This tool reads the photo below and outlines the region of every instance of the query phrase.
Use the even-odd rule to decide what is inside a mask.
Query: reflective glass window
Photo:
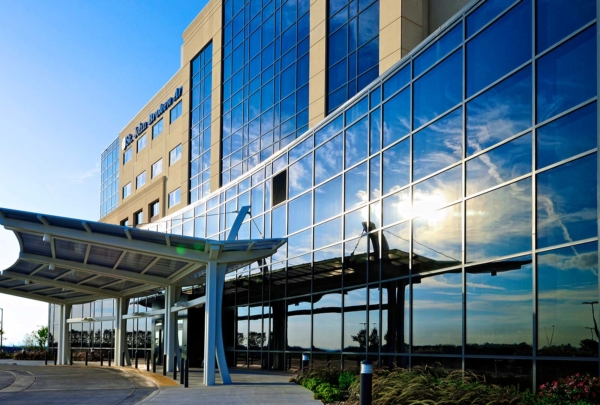
[[[410,82],[410,65],[407,65],[393,75],[386,79],[383,84],[383,91],[384,99],[388,98]]]
[[[472,13],[467,16],[467,24],[466,29],[467,33],[467,37],[470,36],[488,23],[515,2],[515,0],[489,0],[486,1]]]
[[[596,324],[598,319],[598,259],[597,242],[563,248],[537,254],[538,290],[538,355],[545,356],[581,356],[598,357],[597,328]]]
[[[342,130],[344,126],[344,116],[345,115],[341,114],[322,128],[315,132],[315,144],[318,145],[328,139]]]
[[[414,90],[414,99],[413,128],[417,128],[430,121],[459,103],[462,98],[462,51],[460,50],[455,52],[450,56],[415,82],[413,86]]]
[[[466,187],[467,195],[479,192],[531,172],[532,152],[532,141],[531,132],[479,156],[471,160],[467,161],[466,173],[467,183]]]
[[[531,179],[528,178],[466,201],[466,262],[473,262],[495,257],[508,255],[531,250],[532,206],[531,202],[532,196]]]
[[[462,167],[460,165],[441,173],[413,186],[413,213],[417,215],[428,212],[457,200],[460,199],[462,191]]]
[[[395,278],[409,275],[409,265],[410,257],[409,253],[410,231],[410,222],[405,222],[400,224],[383,229],[381,233],[381,276],[382,280]]]
[[[162,172],[162,158],[161,158],[151,166],[151,178],[155,178],[156,176]]]
[[[596,62],[596,27],[590,27],[581,33],[539,59],[537,65],[537,121],[541,122],[584,101],[596,96],[597,71]]]
[[[596,153],[538,174],[537,179],[537,243],[540,248],[597,236],[597,164]]]
[[[288,250],[288,257],[294,257],[306,254],[312,252],[312,228],[288,237],[288,242],[287,246]]]
[[[467,43],[466,65],[467,97],[474,94],[519,66],[531,59],[531,38],[532,33],[531,24],[531,0],[524,0]]]
[[[410,180],[410,138],[403,141],[383,152],[383,194],[395,191],[406,185]]]
[[[286,228],[287,223],[286,218],[286,204],[278,207],[272,211],[272,237],[274,238],[281,237],[285,237],[287,233]]]
[[[531,67],[526,67],[483,93],[468,103],[466,112],[467,154],[472,155],[531,127],[532,123],[531,115],[532,105],[532,99],[531,94],[532,90]]]
[[[596,15],[596,1],[592,0],[579,0],[569,3],[568,12],[565,12],[565,3],[560,0],[538,0],[536,6],[537,16],[537,52],[541,52],[592,20]]]
[[[345,131],[345,167],[349,167],[357,163],[367,157],[368,151],[368,141],[369,121],[367,116]],[[364,102],[368,101],[365,97]]]
[[[128,163],[131,159],[132,158],[132,154],[133,148],[128,148],[123,154],[123,164],[124,164]]]
[[[410,218],[411,211],[410,190],[411,189],[407,188],[383,199],[383,226],[384,226]]]
[[[466,268],[466,322],[467,326],[466,343],[466,353],[476,355],[532,355],[533,333],[533,301],[532,280],[533,274],[531,256],[523,256],[515,258]]]
[[[414,61],[414,77],[418,76],[439,60],[441,59],[457,47],[462,43],[462,23],[460,23],[431,45],[423,52],[416,57]]]
[[[138,139],[137,144],[137,151],[138,153],[146,147],[146,135],[144,134]]]
[[[341,350],[341,345],[342,317],[340,311],[342,304],[341,293],[331,293],[329,294],[313,296],[313,310],[314,316],[313,321],[314,325],[313,342],[313,347],[315,350],[336,351]]]
[[[381,148],[381,110],[382,109],[378,108],[370,113],[370,154],[377,153]]]
[[[461,254],[462,248],[461,237],[462,219],[461,204],[455,204],[455,205],[429,213],[413,220],[413,273],[416,273],[457,265],[462,263]]]
[[[306,301],[302,301],[298,302],[292,302],[288,304],[287,319],[287,350],[310,350],[311,342],[311,303]]]
[[[322,224],[315,227],[314,230],[314,249],[319,249],[324,246],[330,245],[342,241],[342,217],[337,218]]]
[[[341,172],[343,165],[343,136],[342,133],[315,150],[315,184],[318,184],[327,179]]]
[[[344,222],[345,226],[344,235],[344,239],[347,239],[360,236],[365,232],[365,227],[364,223],[368,220],[368,211],[366,207],[356,210],[349,213],[344,216]]]
[[[345,291],[344,296],[344,323],[343,346],[343,351],[358,351],[365,352],[369,343],[371,331],[370,325],[367,322],[366,306],[367,298],[367,291],[365,287],[360,289]]]
[[[152,128],[152,139],[154,139],[163,132],[163,119],[160,119]]]
[[[288,233],[293,233],[299,230],[307,227],[312,224],[312,193],[310,192],[302,196],[289,202],[289,214]]]
[[[332,180],[315,189],[315,197],[314,212],[315,224],[323,220],[338,214],[342,212],[342,177],[340,176]]]
[[[169,208],[171,208],[181,202],[181,199],[180,188],[179,188],[174,191],[170,193],[169,194]]]
[[[288,198],[292,198],[305,191],[312,186],[313,170],[312,171],[313,163],[313,158],[312,154],[310,154],[293,164],[289,166],[288,170],[289,194]]]
[[[380,161],[381,160],[380,155],[378,155],[370,159],[369,164],[369,179],[370,197],[370,201],[381,197],[381,177],[380,172],[381,168]]]
[[[460,354],[462,350],[462,276],[461,271],[453,272],[422,277],[413,277],[412,281],[413,291],[413,343],[412,347],[413,353],[427,353]]]
[[[595,102],[568,114],[537,129],[537,167],[541,168],[594,148],[597,146],[597,107]]]
[[[383,147],[386,147],[405,136],[410,132],[410,89],[408,88],[383,104]]]
[[[368,202],[367,185],[367,164],[364,163],[350,170],[345,173],[345,210],[349,210]]]
[[[432,173],[458,161],[462,158],[462,109],[460,108],[433,123],[413,136],[413,179],[418,179]]]

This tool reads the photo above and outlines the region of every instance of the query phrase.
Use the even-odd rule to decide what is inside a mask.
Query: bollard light
[[[372,363],[369,359],[361,361],[360,387],[360,405],[371,405],[372,399]]]
[[[137,370],[138,366],[138,352],[136,349],[134,353],[135,357],[135,367]]]
[[[85,366],[89,365],[88,364],[88,352],[86,349],[85,354]]]
[[[182,385],[184,384],[185,374],[185,361],[182,356],[180,363],[180,384]]]
[[[189,385],[189,359],[186,359],[185,362],[185,375],[184,386],[186,389]]]
[[[177,360],[177,356],[174,356],[174,363],[173,378],[176,382],[177,380],[177,369],[178,365]]]
[[[167,366],[167,356],[165,353],[163,356],[163,376],[166,376]]]
[[[303,353],[302,356],[302,372],[305,373],[308,371],[310,357],[308,353]]]

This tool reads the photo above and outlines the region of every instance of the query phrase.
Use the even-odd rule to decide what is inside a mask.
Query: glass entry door
[[[156,359],[156,364],[162,364],[163,359],[164,347],[164,342],[163,323],[158,323],[154,325],[153,356],[154,355]]]

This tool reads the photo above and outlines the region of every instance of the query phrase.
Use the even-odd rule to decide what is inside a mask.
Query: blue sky
[[[130,120],[179,68],[180,60],[181,34],[206,4],[206,0],[95,0],[68,1],[60,0],[3,0],[0,18],[0,206],[31,211],[95,220],[99,217],[100,154]],[[4,309],[5,344],[19,343],[25,333],[47,323],[47,305],[0,294],[0,308]],[[0,228],[0,270],[9,266],[15,261],[17,245],[12,234]]]

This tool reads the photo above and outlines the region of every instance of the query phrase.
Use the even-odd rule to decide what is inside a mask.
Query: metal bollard
[[[371,405],[372,401],[372,363],[369,359],[361,361],[360,387],[360,405]]]
[[[185,373],[184,386],[186,389],[189,385],[189,359],[186,359],[185,364]]]
[[[108,352],[108,364],[109,368],[111,366],[112,352],[110,349]]]
[[[177,356],[174,356],[174,363],[173,378],[176,382],[177,380],[177,365],[178,367],[177,360]]]
[[[180,363],[180,384],[184,384],[185,372],[185,361],[182,356]]]
[[[70,364],[72,367],[73,363],[73,353],[71,350],[70,355]]]
[[[135,367],[137,370],[138,366],[138,352],[137,349],[134,353],[135,357]]]
[[[150,356],[148,352],[146,351],[145,355],[146,361],[146,371],[149,372],[150,370]]]
[[[57,363],[57,353],[55,349],[54,354],[54,364],[56,367]]]
[[[103,352],[104,351],[100,350],[100,366],[103,366]]]
[[[122,351],[121,356],[121,364],[120,362],[121,367],[124,367],[125,365],[125,351]]]
[[[310,357],[308,353],[303,353],[302,356],[302,372],[305,373],[308,371]]]
[[[44,355],[45,365],[46,365],[48,364],[47,353],[45,350]]]
[[[163,356],[163,376],[166,376],[167,366],[167,356],[165,353]]]
[[[152,355],[152,372],[155,373],[156,373],[156,356]]]
[[[89,365],[88,364],[88,352],[86,349],[85,354],[85,366]]]

